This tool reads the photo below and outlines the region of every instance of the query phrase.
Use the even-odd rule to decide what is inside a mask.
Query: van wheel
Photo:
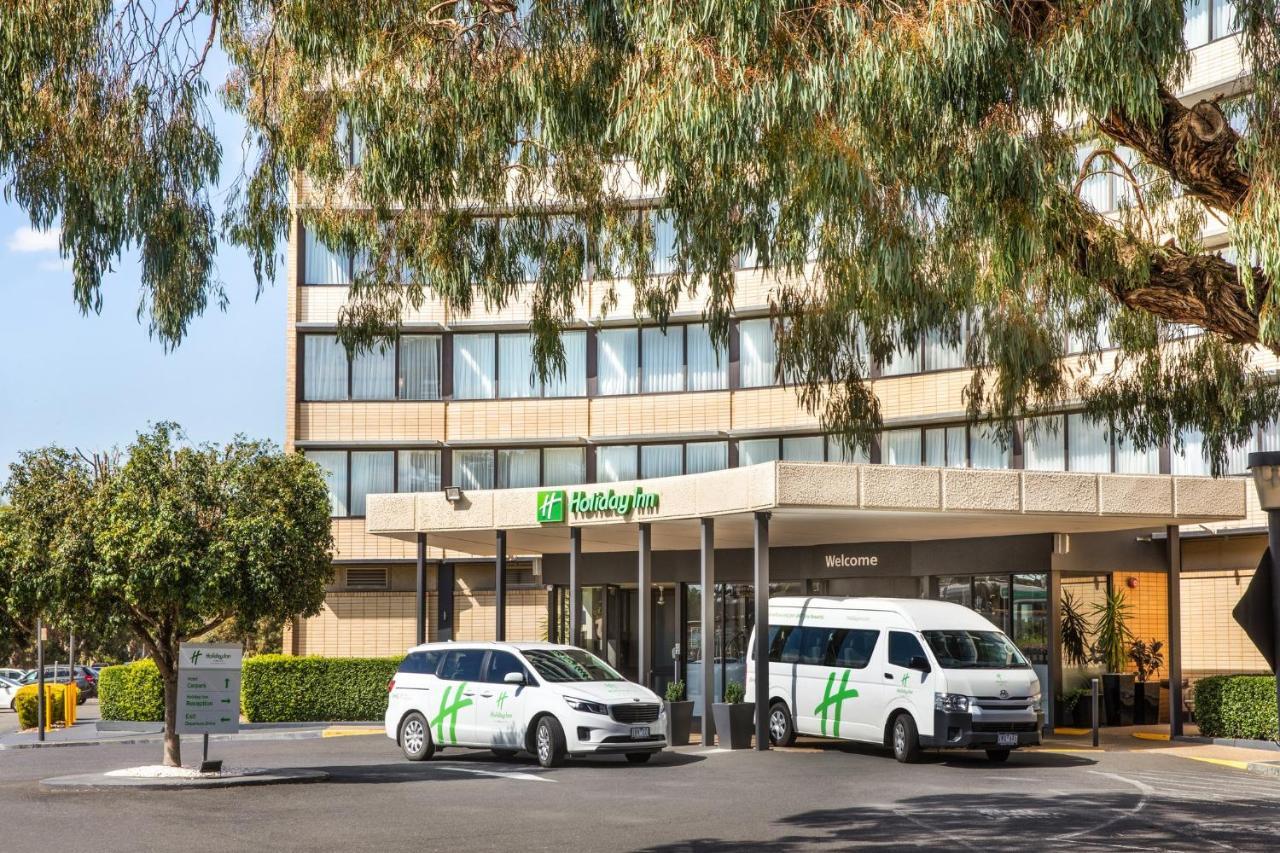
[[[517,750],[505,749],[492,749],[491,752],[496,757],[503,760],[509,760],[514,758],[517,754]]]
[[[626,753],[626,758],[629,763],[636,764],[643,764],[649,761],[652,753]]]
[[[558,767],[564,763],[566,752],[566,746],[564,734],[560,724],[553,716],[547,715],[539,719],[535,733],[536,753],[540,766],[547,768]]]
[[[792,718],[785,703],[779,701],[772,704],[770,708],[769,723],[769,732],[771,744],[775,746],[788,747],[793,745],[796,737]]]
[[[989,760],[996,763],[1001,763],[1006,761],[1010,755],[1010,749],[989,749],[985,751]]]
[[[421,713],[414,711],[405,717],[400,727],[399,741],[406,758],[411,761],[421,761],[429,759],[433,754],[435,750],[429,727],[425,718]]]
[[[911,763],[917,761],[921,754],[917,727],[909,713],[901,713],[895,719],[892,726],[892,745],[894,756],[900,763]]]

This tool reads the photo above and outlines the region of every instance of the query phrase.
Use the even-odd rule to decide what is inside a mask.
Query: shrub
[[[162,721],[164,717],[163,681],[154,662],[148,658],[131,664],[111,666],[102,669],[99,674],[98,693],[101,718],[105,720],[152,722]]]
[[[15,708],[18,715],[19,727],[23,729],[35,728],[38,724],[38,687],[34,683],[20,688],[15,695]],[[58,721],[65,719],[65,685],[50,683],[45,686],[48,699],[46,710],[49,720]]]
[[[1207,737],[1273,740],[1277,737],[1276,681],[1274,676],[1229,675],[1208,677],[1196,682],[1194,693],[1196,718],[1201,734]]]
[[[395,674],[403,658],[338,658],[261,655],[244,660],[241,704],[244,716],[251,722],[351,721],[382,720],[387,706],[387,683]]]
[[[745,690],[743,684],[736,682],[730,682],[725,685],[724,692],[725,703],[732,704],[742,703],[745,695]]]

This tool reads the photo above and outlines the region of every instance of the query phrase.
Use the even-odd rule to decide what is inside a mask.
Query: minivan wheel
[[[535,734],[535,743],[536,753],[539,763],[542,767],[549,768],[560,766],[564,763],[566,752],[565,737],[561,726],[554,716],[547,715],[540,718],[538,722]]]
[[[985,751],[987,756],[990,761],[998,763],[1005,762],[1009,757],[1010,753],[1010,749],[989,749]]]
[[[906,763],[915,762],[920,756],[921,752],[917,728],[912,717],[907,713],[902,713],[895,718],[892,728],[892,745],[894,756],[899,762]]]
[[[793,745],[795,741],[795,732],[792,718],[785,704],[779,701],[771,705],[769,719],[769,732],[771,744],[775,746],[788,747]]]
[[[421,761],[429,759],[434,752],[434,745],[431,738],[430,729],[425,718],[421,713],[414,711],[405,717],[401,725],[399,740],[403,753],[408,760],[415,761]]]

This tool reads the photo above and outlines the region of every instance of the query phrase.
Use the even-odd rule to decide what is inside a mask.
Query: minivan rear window
[[[873,629],[834,629],[826,627],[815,627],[773,626],[770,631],[771,638],[769,656],[770,662],[833,666],[851,669],[861,669],[868,665],[880,632]]]
[[[400,665],[399,672],[409,674],[435,674],[439,661],[443,653],[439,651],[420,651],[410,653]]]
[[[921,632],[941,667],[945,669],[1004,669],[1029,667],[1028,662],[1011,640],[1001,632],[972,630],[927,630]]]

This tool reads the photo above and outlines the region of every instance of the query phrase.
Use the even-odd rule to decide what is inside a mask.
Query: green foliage
[[[1128,654],[1129,659],[1134,663],[1137,670],[1136,680],[1140,682],[1146,682],[1164,666],[1163,642],[1155,640],[1148,642],[1141,640],[1136,640],[1131,643]]]
[[[15,704],[20,728],[25,729],[35,728],[38,724],[38,686],[28,685],[19,689],[15,695]],[[65,719],[65,685],[49,683],[46,687],[47,703],[46,712],[50,720],[57,721]]]
[[[1079,687],[1072,690],[1066,691],[1062,696],[1060,700],[1063,710],[1069,714],[1073,712],[1077,704],[1091,695],[1091,688]]]
[[[1196,681],[1194,691],[1194,704],[1195,718],[1202,735],[1209,737],[1272,740],[1277,740],[1277,716],[1276,685],[1275,676],[1228,675],[1207,677]]]
[[[164,685],[156,664],[150,660],[142,660],[130,664],[106,667],[99,672],[98,695],[101,719],[108,720],[156,722],[164,720]]]
[[[1120,673],[1124,671],[1132,636],[1128,623],[1130,609],[1122,589],[1116,589],[1109,593],[1105,600],[1094,605],[1092,612],[1095,620],[1094,631],[1095,641],[1093,653],[1094,661],[1105,665],[1108,673]]]
[[[1080,611],[1078,602],[1069,591],[1064,593],[1061,602],[1060,637],[1064,663],[1074,666],[1084,666],[1089,660],[1089,628],[1085,617]]]
[[[669,702],[676,702],[685,700],[685,694],[686,684],[681,680],[673,680],[667,684],[665,691],[665,699]]]
[[[745,690],[743,684],[738,682],[728,682],[724,688],[724,702],[730,704],[737,704],[743,701],[745,694]]]
[[[251,722],[338,721],[373,721],[382,719],[387,706],[387,685],[396,673],[402,658],[336,658],[263,655],[244,660],[242,683],[242,713]]]

